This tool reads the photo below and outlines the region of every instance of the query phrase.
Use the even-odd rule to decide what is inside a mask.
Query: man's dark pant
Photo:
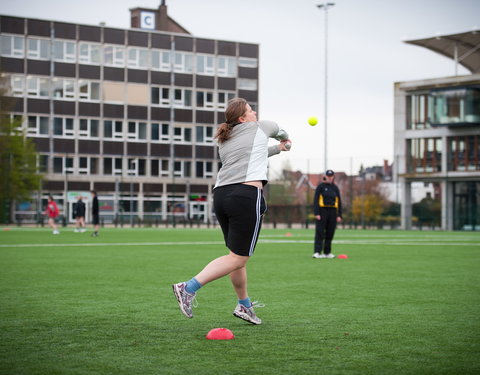
[[[316,220],[316,228],[315,239],[314,252],[322,253],[322,246],[325,254],[331,253],[331,245],[334,235],[336,227],[337,221],[337,212],[336,208],[331,208],[325,207],[320,209],[321,220]]]

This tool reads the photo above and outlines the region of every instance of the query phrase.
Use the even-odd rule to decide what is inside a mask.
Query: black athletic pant
[[[336,227],[337,221],[337,212],[336,208],[322,207],[321,206],[320,211],[321,220],[316,220],[316,228],[315,239],[314,252],[322,253],[322,247],[325,255],[331,253],[331,245],[334,235]]]

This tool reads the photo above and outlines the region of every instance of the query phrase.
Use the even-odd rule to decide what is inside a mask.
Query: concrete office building
[[[46,201],[47,194],[51,193],[71,223],[72,206],[80,194],[89,205],[91,189],[97,191],[101,208],[101,218],[108,223],[121,216],[127,223],[137,217],[146,220],[200,219],[204,221],[211,219],[212,190],[219,162],[213,138],[217,125],[224,121],[224,110],[229,99],[236,96],[245,97],[258,112],[258,82],[259,44],[197,38],[167,15],[167,8],[163,0],[158,9],[131,8],[131,29],[124,29],[68,23],[58,21],[22,18],[0,15],[1,70],[4,82],[8,87],[8,95],[16,100],[9,112],[13,118],[21,118],[24,135],[34,141],[39,155],[39,167],[46,177],[34,202],[16,203],[15,219],[33,222]]]
[[[412,210],[411,185],[415,182],[428,182],[439,186],[442,211],[441,216],[441,228],[447,230],[480,230],[480,30],[462,33],[408,41],[406,42],[424,47],[453,59],[456,67],[455,76],[395,83],[395,99],[394,138],[395,170],[394,177],[402,189],[402,226],[406,229],[412,228]],[[468,69],[472,74],[460,76],[456,75],[458,63]]]

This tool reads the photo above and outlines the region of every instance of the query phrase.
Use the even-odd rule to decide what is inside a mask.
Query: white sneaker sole
[[[260,325],[262,322],[261,320],[256,322],[257,321],[252,321],[249,315],[247,314],[241,313],[234,311],[233,314],[234,316],[244,320],[252,324],[256,325]]]

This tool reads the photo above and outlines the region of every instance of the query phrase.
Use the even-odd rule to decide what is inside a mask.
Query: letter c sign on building
[[[146,12],[144,11],[140,13],[140,20],[141,18],[140,28],[143,29],[155,30],[155,13],[151,12]]]

